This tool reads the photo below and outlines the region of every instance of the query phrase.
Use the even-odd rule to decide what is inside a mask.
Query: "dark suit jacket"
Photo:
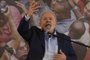
[[[26,19],[24,18],[23,18],[20,23],[18,30],[18,31],[23,38],[28,42],[30,48],[27,58],[27,60],[42,60],[44,56],[45,50],[45,46],[44,35],[44,31],[43,31],[40,29],[34,26],[30,28],[29,27],[29,22],[24,20]],[[71,44],[70,39],[69,37],[63,34],[57,32],[57,36],[60,36],[56,38],[58,38],[58,47],[59,51],[60,49],[66,54],[67,58],[67,60],[77,60],[76,56],[73,49]]]

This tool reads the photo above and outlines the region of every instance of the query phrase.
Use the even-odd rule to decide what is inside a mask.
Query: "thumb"
[[[59,52],[60,54],[64,54],[60,48]]]
[[[61,53],[61,58],[62,56],[63,60],[66,60],[66,56],[62,50],[60,48],[59,52]]]

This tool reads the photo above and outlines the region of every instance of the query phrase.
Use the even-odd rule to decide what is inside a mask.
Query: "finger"
[[[66,59],[66,56],[62,50],[60,50],[61,54],[61,57],[64,59]]]
[[[61,54],[56,54],[52,57],[57,58],[59,56],[63,55]]]
[[[16,2],[16,5],[20,7],[24,6],[22,3]]]
[[[39,5],[36,1],[35,3],[31,5],[31,8],[38,7]]]
[[[66,60],[66,56],[63,54],[56,54],[53,58],[53,60],[61,60],[59,59],[63,60]]]
[[[55,56],[54,55],[53,60],[57,60],[57,58],[59,57]]]
[[[53,58],[53,60],[57,60],[57,58]]]
[[[64,54],[60,48],[59,53]]]
[[[37,3],[38,2],[33,1],[30,3],[30,7],[31,6]]]
[[[37,6],[33,7],[33,10],[36,10],[40,8],[40,6]]]
[[[56,54],[53,56],[53,60],[57,60],[62,58],[62,54]]]
[[[35,12],[39,11],[39,8],[38,10],[39,7],[34,7],[33,9],[32,7],[30,11]]]

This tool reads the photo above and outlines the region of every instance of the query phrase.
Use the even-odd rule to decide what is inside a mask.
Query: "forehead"
[[[55,17],[55,14],[52,12],[45,12],[40,16],[43,17]]]

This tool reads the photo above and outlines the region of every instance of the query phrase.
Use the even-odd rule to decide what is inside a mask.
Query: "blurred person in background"
[[[13,21],[13,24],[15,24],[15,29],[17,29],[18,25],[19,25],[19,22],[21,20],[21,16],[17,8],[8,3],[7,2],[6,0],[2,0],[0,1],[0,46],[5,47],[5,46],[10,44],[10,46],[16,45],[11,42],[15,39],[16,41],[18,40],[16,39],[18,37],[14,38],[14,37],[12,37],[13,36],[11,28],[13,29],[13,26],[10,25],[8,22],[9,21],[9,18],[7,18],[7,16],[4,15],[4,13],[6,13],[10,11],[10,14],[9,14],[13,18],[11,19]],[[18,55],[18,59],[21,58],[22,55],[24,55],[24,53],[23,53],[24,52],[24,49],[23,49],[25,47],[26,50],[27,50],[27,45],[24,40],[22,39],[21,40],[19,39],[20,40],[20,43],[18,42],[20,45],[17,44],[18,45],[18,48],[15,49],[17,54],[17,53],[18,50],[18,54],[20,54]],[[19,49],[19,48],[22,48],[22,49]],[[22,51],[22,53],[19,52]],[[15,35],[15,36],[17,36]],[[19,51],[19,50],[21,50]],[[15,15],[14,15],[15,14]],[[4,51],[4,50],[3,51]],[[23,51],[22,50],[23,50]],[[21,56],[20,55],[21,55]]]

